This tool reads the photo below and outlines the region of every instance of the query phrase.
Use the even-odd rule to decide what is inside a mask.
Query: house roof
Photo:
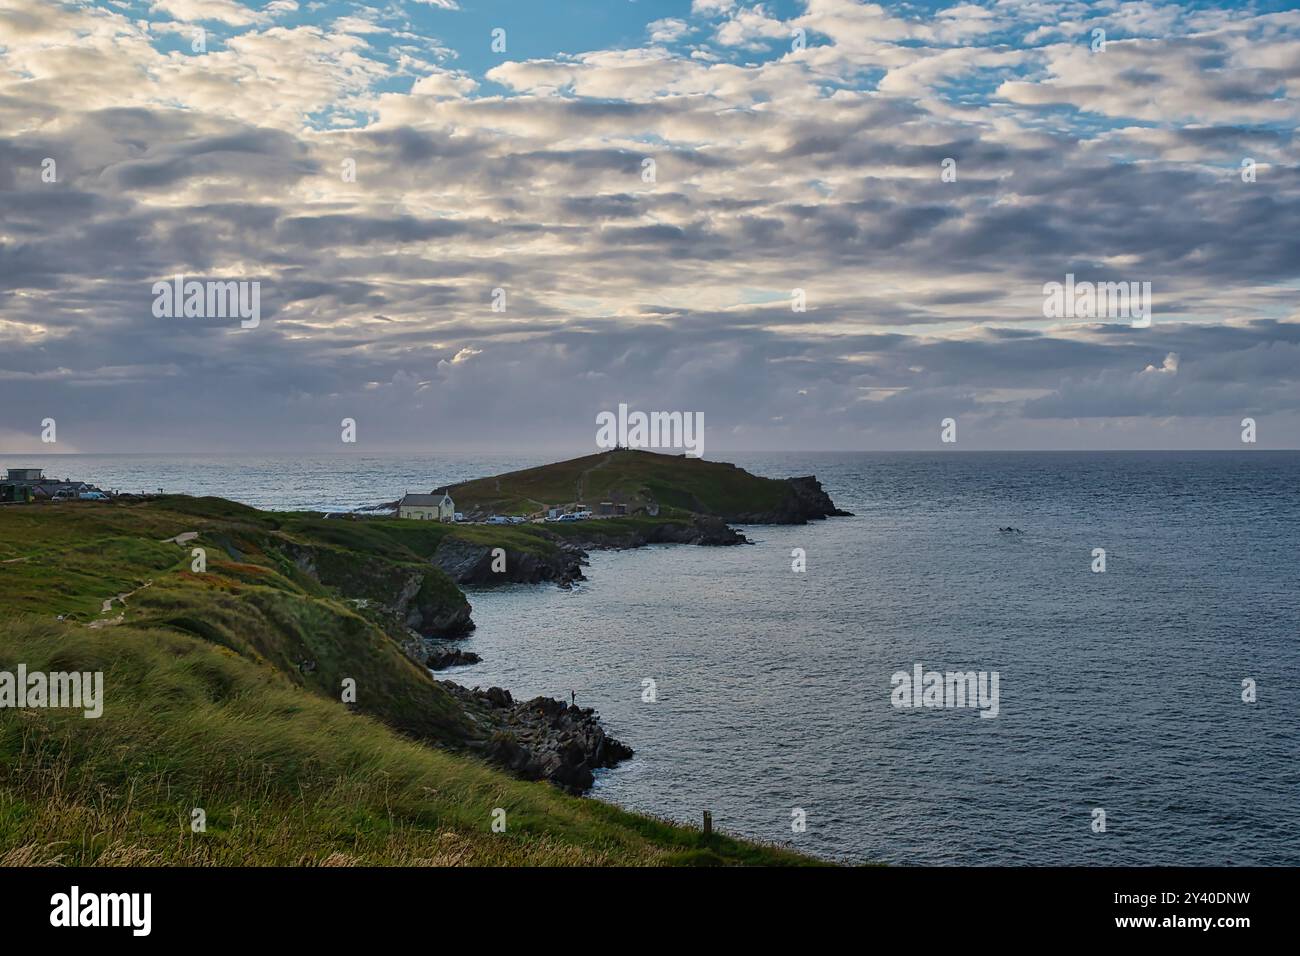
[[[414,507],[437,507],[442,500],[442,496],[430,494],[406,494],[399,503],[399,506]]]

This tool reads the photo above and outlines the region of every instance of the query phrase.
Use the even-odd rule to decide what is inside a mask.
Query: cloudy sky
[[[1031,0],[876,5],[855,0],[396,0],[390,3],[211,0],[0,0],[0,451],[325,451],[340,448],[340,420],[355,418],[360,449],[437,451],[590,450],[598,411],[617,407],[704,412],[709,458],[729,450],[938,448],[941,419],[958,420],[958,448],[1240,448],[1241,419],[1256,418],[1260,447],[1300,447],[1300,180],[1295,149],[1300,87],[1300,15],[1290,3],[1051,2]],[[245,330],[236,319],[156,317],[153,284],[173,277],[260,282],[262,324]],[[1076,280],[1151,282],[1154,319],[1148,329],[1117,318],[1044,319],[1043,285]],[[57,446],[40,444],[42,419],[57,420]]]

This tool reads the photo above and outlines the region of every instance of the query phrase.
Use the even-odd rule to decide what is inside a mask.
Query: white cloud
[[[728,46],[759,46],[758,41],[764,39],[788,38],[791,32],[787,25],[768,15],[762,6],[758,5],[752,8],[742,9],[719,26],[716,35],[718,42]]]
[[[1160,367],[1148,364],[1143,371],[1144,374],[1160,374],[1177,375],[1179,364],[1179,354],[1171,352],[1164,359]]]
[[[652,42],[665,43],[675,41],[685,35],[690,29],[689,25],[683,20],[671,18],[666,18],[651,22],[647,28],[647,32]]]
[[[177,20],[188,22],[203,22],[208,21],[219,22],[234,26],[247,26],[263,20],[263,15],[233,0],[154,0],[150,8],[151,12],[159,12],[167,14]],[[271,12],[278,13],[282,10],[278,8]]]
[[[412,95],[457,98],[469,95],[477,88],[478,84],[466,74],[449,71],[437,71],[421,77],[413,84],[411,91]]]

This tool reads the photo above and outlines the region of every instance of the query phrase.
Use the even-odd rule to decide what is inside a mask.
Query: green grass
[[[706,844],[699,832],[619,810],[601,802],[567,796],[549,785],[518,781],[470,757],[442,752],[405,739],[383,724],[298,688],[281,674],[200,639],[130,626],[96,630],[30,617],[0,622],[0,668],[12,671],[20,660],[31,670],[103,671],[104,716],[85,720],[78,711],[0,710],[0,864],[100,865],[553,865],[800,864],[809,860],[784,850],[716,836]],[[193,808],[206,812],[207,832],[193,833],[190,824]],[[506,809],[506,832],[491,832],[492,811]]]
[[[459,511],[470,513],[532,514],[550,506],[581,502],[594,509],[602,500],[626,504],[630,513],[658,507],[660,513],[689,513],[721,516],[770,512],[778,508],[789,491],[787,482],[755,476],[731,464],[637,450],[621,449],[454,485],[450,490]]]

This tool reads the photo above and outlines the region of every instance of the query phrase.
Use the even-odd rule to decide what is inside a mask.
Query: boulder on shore
[[[425,666],[432,670],[443,670],[450,667],[478,663],[483,659],[475,653],[452,648],[443,647],[434,649],[425,661]]]

